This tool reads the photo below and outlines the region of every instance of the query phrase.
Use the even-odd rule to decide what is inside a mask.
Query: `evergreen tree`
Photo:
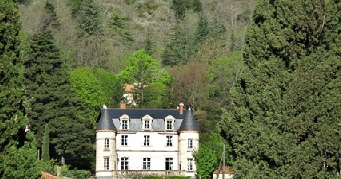
[[[47,1],[44,8],[47,14],[44,18],[43,26],[42,29],[45,30],[49,28],[52,29],[59,29],[60,25],[60,21],[57,16],[54,6],[48,1]]]
[[[50,139],[49,134],[49,128],[48,123],[45,123],[45,129],[43,138],[42,147],[42,153],[41,160],[46,162],[50,160],[49,149],[50,140],[48,139]]]
[[[100,10],[98,6],[94,1],[95,0],[85,0],[83,1],[82,1],[79,12],[78,23],[78,27],[82,34],[83,33],[84,33],[90,36],[99,35],[101,35],[102,31],[102,26]]]
[[[235,156],[234,169],[236,178],[335,178],[340,175],[341,135],[339,127],[341,120],[341,78],[341,61],[340,57],[341,37],[340,25],[341,17],[341,2],[336,0],[325,1],[321,0],[302,0],[298,1],[282,0],[269,1],[265,0],[260,0],[255,10],[253,24],[247,34],[244,58],[247,68],[236,84],[232,91],[233,99],[233,112],[225,116],[224,129],[228,132]]]
[[[81,158],[91,154],[91,139],[93,139],[92,128],[91,124],[85,122],[83,111],[86,112],[86,109],[83,109],[80,102],[71,87],[69,80],[69,74],[65,65],[60,57],[59,50],[54,44],[54,40],[50,31],[45,31],[37,33],[33,36],[28,57],[25,62],[25,75],[26,95],[30,102],[30,108],[28,112],[28,116],[31,122],[32,130],[36,135],[39,149],[42,147],[42,141],[44,130],[43,126],[47,123],[49,123],[52,150],[49,155],[54,158],[60,157],[63,165],[65,156],[76,161]]]
[[[205,40],[206,36],[209,34],[209,29],[207,19],[204,13],[202,13],[204,12],[200,13],[199,20],[196,32],[196,36],[195,43],[197,45],[201,43],[201,42]]]
[[[115,39],[115,44],[113,45],[119,45],[123,44],[127,46],[129,46],[132,44],[134,40],[133,36],[130,31],[130,23],[131,19],[123,16],[120,12],[115,12],[111,17],[109,20],[109,22],[108,26],[109,30],[112,34]]]
[[[36,149],[33,136],[28,133],[25,133],[25,127],[29,121],[24,117],[23,94],[24,89],[22,81],[22,61],[19,54],[20,48],[20,42],[19,33],[21,26],[19,19],[18,7],[14,1],[10,0],[0,1],[0,137],[0,178],[37,178],[40,173],[40,167],[37,160]]]

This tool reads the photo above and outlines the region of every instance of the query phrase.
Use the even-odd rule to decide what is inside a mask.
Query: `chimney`
[[[120,102],[120,109],[126,109],[126,103],[122,102],[121,104]]]
[[[184,105],[185,104],[181,103],[179,105],[179,113],[182,114],[183,114],[183,109]]]

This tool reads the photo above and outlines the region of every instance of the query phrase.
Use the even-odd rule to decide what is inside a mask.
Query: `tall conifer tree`
[[[341,136],[340,126],[341,122],[341,71],[340,49],[341,45],[341,10],[341,2],[336,0],[301,0],[297,1],[285,0],[259,0],[254,12],[253,23],[247,34],[244,57],[247,68],[232,92],[234,98],[233,105],[234,110],[232,114],[225,116],[224,126],[230,137],[235,158],[234,167],[236,178],[334,178],[340,174]]]
[[[24,116],[23,95],[24,87],[22,83],[22,62],[19,54],[20,50],[19,46],[20,42],[19,33],[21,26],[19,19],[18,6],[11,0],[0,1],[0,137],[0,178],[37,178],[40,172],[39,165],[37,161],[36,150],[33,134],[25,133],[25,126],[28,122]]]
[[[50,136],[50,142],[53,147],[53,151],[49,151],[52,158],[61,157],[61,162],[64,163],[64,156],[72,157],[73,160],[79,159],[91,153],[92,125],[87,126],[85,120],[81,120],[82,115],[81,112],[85,110],[81,106],[79,101],[71,87],[69,80],[69,74],[68,69],[61,58],[59,53],[59,49],[54,45],[54,40],[50,31],[44,31],[34,35],[32,39],[30,52],[28,58],[25,62],[25,83],[27,87],[27,98],[30,99],[30,109],[28,112],[28,116],[31,122],[32,129],[36,135],[39,149],[42,145],[42,139],[44,135],[44,125],[49,122]]]

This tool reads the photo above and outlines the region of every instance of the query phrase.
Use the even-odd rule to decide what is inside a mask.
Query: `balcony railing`
[[[115,177],[122,177],[133,178],[141,176],[183,176],[185,175],[185,171],[177,170],[118,170],[113,172]]]

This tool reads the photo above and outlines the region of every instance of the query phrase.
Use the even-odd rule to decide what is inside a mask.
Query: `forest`
[[[122,101],[124,85],[138,83],[145,87],[136,89],[137,105],[127,107],[144,108],[176,108],[180,102],[193,109],[201,130],[199,151],[194,152],[198,178],[210,178],[214,170],[223,166],[223,159],[234,172],[234,178],[339,178],[341,169],[341,1],[336,0],[114,0],[2,0],[0,7],[0,178],[39,178],[42,171],[56,174],[56,167],[61,166],[63,175],[74,178],[83,178],[94,175],[95,163],[95,130],[100,108],[104,105],[116,109]]]

